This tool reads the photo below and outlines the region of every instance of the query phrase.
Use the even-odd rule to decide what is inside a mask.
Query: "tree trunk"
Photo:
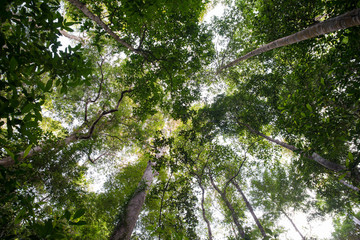
[[[143,53],[144,52],[139,51],[119,37],[116,33],[111,30],[109,26],[102,21],[99,17],[95,15],[87,8],[85,4],[77,0],[66,0],[70,3],[84,13],[87,17],[95,22],[101,27],[111,36],[119,43],[131,51],[139,54],[146,58],[148,57]]]
[[[355,9],[339,16],[332,18],[309,27],[301,31],[296,33],[276,40],[260,47],[240,57],[224,66],[220,67],[217,71],[218,74],[225,69],[233,66],[249,58],[274,49],[285,46],[289,45],[318,36],[355,26],[360,25],[360,9]]]
[[[238,124],[245,126],[249,131],[266,139],[269,141],[286,148],[292,151],[297,151],[303,156],[307,158],[315,161],[326,168],[335,172],[343,172],[347,169],[345,167],[336,163],[330,161],[324,158],[315,152],[311,155],[304,154],[304,152],[298,149],[294,146],[283,142],[272,138],[254,129],[249,125],[238,121]],[[341,180],[338,181],[342,183],[342,184],[358,192],[360,191],[360,189],[348,183],[341,179]],[[359,182],[358,174],[357,174],[352,178],[356,181]],[[345,176],[349,178],[352,177],[350,173]],[[334,175],[338,177],[340,176],[336,175]]]
[[[257,226],[261,232],[262,236],[265,238],[267,236],[265,231],[260,222],[255,214],[253,209],[250,203],[245,196],[237,182],[233,179],[231,182],[236,188],[241,195],[247,207],[256,223]]]
[[[292,220],[286,213],[286,212],[281,209],[280,211],[283,213],[290,222],[294,228],[296,230],[303,240],[307,240],[306,239],[299,230],[296,226],[294,222]]]
[[[118,223],[113,232],[109,240],[126,240],[130,239],[132,233],[137,221],[138,217],[140,213],[146,197],[147,191],[151,185],[154,177],[157,173],[151,168],[156,164],[150,161],[149,161],[146,169],[136,191],[130,200],[127,206],[125,211],[124,218]]]
[[[206,216],[204,204],[204,197],[205,191],[203,186],[202,185],[200,180],[198,180],[199,185],[202,191],[202,196],[201,203],[203,219],[204,219],[207,225],[208,230],[208,234],[209,240],[213,240],[212,235],[210,223]]]
[[[226,195],[225,191],[223,192],[218,188],[214,182],[212,177],[210,176],[211,183],[214,188],[220,195],[223,200],[230,211],[234,222],[237,227],[239,233],[242,238],[245,239],[245,233],[240,223],[239,222],[238,217],[233,207],[227,198]]]

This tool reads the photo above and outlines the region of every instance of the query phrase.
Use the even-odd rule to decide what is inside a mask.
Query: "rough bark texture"
[[[251,57],[255,56],[273,49],[289,45],[318,36],[355,26],[360,25],[360,9],[355,9],[339,16],[332,18],[312,26],[294,34],[281,38],[262,46],[231,62],[224,66],[220,67],[217,71],[218,74],[225,69],[233,66]]]
[[[225,191],[223,192],[217,187],[213,180],[211,176],[210,177],[211,183],[214,188],[220,195],[223,200],[230,211],[234,222],[237,227],[239,233],[241,237],[241,238],[245,239],[245,233],[240,223],[239,222],[237,214],[233,207],[229,201],[226,196]]]
[[[231,182],[236,188],[241,195],[247,207],[256,223],[257,226],[261,232],[262,236],[265,238],[267,236],[265,231],[260,222],[255,214],[251,204],[250,203],[247,199],[243,192],[242,191],[238,183],[234,180],[231,181]]]
[[[286,213],[285,211],[281,210],[281,211],[286,217],[290,222],[294,228],[296,230],[303,240],[307,240],[306,239],[299,230],[296,226],[294,222],[292,220]]]
[[[212,240],[213,239],[212,236],[211,228],[209,220],[207,219],[204,205],[204,197],[205,191],[203,186],[202,185],[200,179],[198,182],[200,187],[202,191],[202,195],[201,202],[202,212],[203,218],[207,225],[208,231],[208,236],[209,240]]]
[[[136,191],[132,198],[130,200],[127,206],[125,211],[125,215],[122,221],[116,226],[110,239],[111,240],[126,240],[130,239],[132,233],[135,226],[145,200],[148,188],[152,185],[153,178],[157,173],[151,168],[156,164],[150,161],[149,161],[146,169]]]

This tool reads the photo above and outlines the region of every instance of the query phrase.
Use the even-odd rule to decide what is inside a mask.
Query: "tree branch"
[[[141,55],[145,58],[147,58],[147,56],[141,51],[136,50],[136,49],[129,44],[123,40],[115,33],[110,29],[108,25],[103,22],[100,18],[92,13],[86,6],[87,5],[77,0],[66,0],[70,3],[84,13],[87,17],[95,22],[100,26],[111,36],[119,43],[125,47],[129,50],[133,52],[137,53]]]

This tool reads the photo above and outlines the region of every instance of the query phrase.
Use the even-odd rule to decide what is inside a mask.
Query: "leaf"
[[[347,44],[349,39],[348,38],[347,36],[343,38],[342,41],[343,44]]]
[[[53,84],[53,80],[51,78],[47,83],[44,90],[46,92],[48,92],[51,88]]]
[[[75,219],[79,218],[84,215],[84,214],[86,210],[84,209],[81,209],[77,210],[73,217],[73,219]]]
[[[9,65],[10,69],[10,71],[14,71],[15,69],[18,65],[18,64],[17,60],[13,57],[11,57]]]
[[[306,114],[302,112],[301,111],[301,116],[306,117]]]
[[[72,225],[78,225],[78,226],[82,225],[86,225],[86,221],[81,221],[75,222],[69,221],[69,224]]]
[[[349,160],[353,161],[354,158],[352,153],[350,152],[349,151],[348,156]]]
[[[64,218],[68,220],[70,220],[71,214],[68,210],[65,210],[65,214],[64,212],[63,218]]]
[[[273,231],[272,233],[271,229],[267,228],[263,229],[266,230],[264,231],[270,235],[273,235]]]
[[[30,103],[26,104],[28,105],[24,105],[26,106],[22,108],[21,113],[24,114],[30,111],[34,106],[34,104]]]
[[[27,158],[26,157],[29,153],[31,149],[32,145],[31,143],[25,150],[24,153],[23,158]]]
[[[14,153],[12,153],[9,149],[5,148],[6,151],[9,156],[14,160],[15,160],[15,156]]]
[[[338,180],[340,181],[341,180],[346,177],[348,173],[347,172],[339,176]]]
[[[311,112],[312,110],[312,106],[311,108],[310,104],[306,104],[306,106]]]

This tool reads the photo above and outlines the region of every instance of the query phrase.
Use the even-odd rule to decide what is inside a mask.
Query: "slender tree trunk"
[[[90,11],[86,6],[87,5],[77,0],[66,0],[69,2],[74,6],[84,13],[87,17],[95,22],[101,27],[112,37],[119,43],[131,51],[134,52],[138,53],[144,57],[147,58],[147,56],[142,52],[132,46],[119,37],[116,33],[112,31],[108,25],[104,23],[101,19]]]
[[[212,233],[210,223],[206,216],[206,214],[204,204],[204,198],[205,190],[203,186],[202,185],[200,180],[198,180],[199,185],[202,191],[202,195],[201,202],[202,212],[203,218],[205,221],[207,225],[208,231],[208,236],[209,240],[210,240],[214,239],[212,237]]]
[[[240,223],[239,222],[237,214],[233,207],[227,198],[226,195],[225,191],[222,192],[216,185],[214,182],[212,177],[210,176],[211,183],[214,188],[220,195],[223,200],[230,211],[234,222],[237,227],[239,233],[242,238],[245,239],[245,233]]]
[[[355,26],[360,25],[360,9],[355,9],[339,16],[332,18],[309,27],[301,31],[291,35],[281,38],[262,46],[223,66],[218,69],[216,73],[219,73],[225,69],[233,66],[249,58],[274,49],[285,46],[289,45],[318,36]]]
[[[126,240],[130,239],[132,233],[137,221],[138,217],[140,213],[146,197],[147,191],[151,185],[154,177],[157,173],[151,168],[156,164],[150,161],[149,161],[146,169],[136,191],[132,198],[130,200],[126,208],[125,212],[124,217],[120,223],[116,226],[109,240]]]
[[[280,211],[283,213],[290,222],[294,228],[296,230],[303,240],[307,240],[306,239],[299,230],[295,224],[292,220],[286,213],[285,211],[281,209]]]
[[[250,203],[247,199],[240,187],[238,183],[233,179],[231,182],[236,188],[241,195],[247,207],[256,223],[256,224],[259,229],[261,233],[264,238],[267,236],[265,231],[260,222],[255,214],[251,204]]]
[[[315,161],[326,168],[335,172],[341,172],[346,170],[347,169],[343,166],[338,164],[330,161],[324,158],[315,152],[311,155],[304,154],[304,152],[298,149],[294,146],[283,142],[272,138],[254,129],[249,125],[238,121],[239,124],[244,126],[249,129],[249,131],[266,139],[269,141],[288,149],[292,151],[297,151],[303,156],[307,158]],[[339,182],[340,182],[344,185],[358,192],[360,191],[360,189],[348,183],[341,179]],[[360,181],[356,172],[352,178],[358,182]],[[349,179],[352,177],[350,173],[346,175]],[[338,175],[335,176],[339,177]]]

